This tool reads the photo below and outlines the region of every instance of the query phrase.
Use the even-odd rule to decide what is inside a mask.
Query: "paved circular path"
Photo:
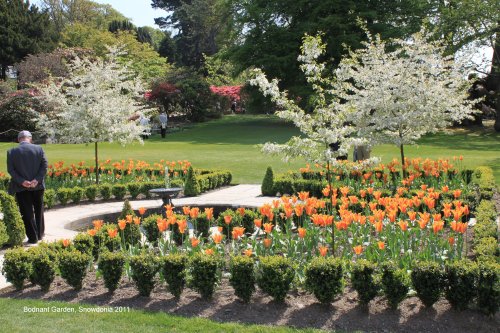
[[[56,240],[68,238],[72,239],[78,232],[74,229],[86,221],[90,222],[95,217],[120,212],[123,206],[123,202],[108,202],[106,203],[83,204],[75,206],[52,209],[45,211],[45,234],[44,241],[50,242]],[[172,200],[174,205],[178,207],[187,206],[198,206],[214,205],[233,206],[236,208],[241,206],[250,207],[258,207],[271,201],[276,198],[261,196],[261,185],[237,185],[209,192],[196,197],[187,197]],[[162,199],[152,200],[142,200],[130,201],[132,208],[136,211],[139,207],[152,208],[159,208],[162,204]],[[5,280],[4,276],[0,274],[0,289],[9,285]],[[2,267],[4,250],[0,255],[0,267]]]

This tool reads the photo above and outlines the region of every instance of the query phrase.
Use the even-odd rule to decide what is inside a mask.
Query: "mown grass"
[[[153,312],[134,310],[127,312],[99,313],[86,311],[97,309],[97,306],[74,304],[67,303],[24,299],[20,300],[0,298],[0,331],[12,333],[49,333],[53,332],[76,333],[88,332],[125,333],[187,332],[201,332],[205,333],[218,332],[256,333],[261,332],[292,333],[323,332],[318,330],[308,329],[301,330],[287,327],[275,327],[259,325],[247,325],[235,323],[219,323],[211,320],[200,318],[186,318],[159,312]],[[49,312],[36,313],[25,310],[34,308],[50,310]],[[58,313],[62,310],[74,312]]]
[[[163,140],[157,134],[142,145],[135,143],[123,147],[114,143],[100,143],[100,159],[136,159],[154,162],[162,159],[171,160],[190,160],[195,167],[227,169],[232,171],[234,178],[233,183],[261,183],[267,166],[272,166],[275,172],[284,172],[297,169],[305,165],[305,161],[282,162],[280,157],[263,155],[257,145],[270,141],[281,143],[287,141],[291,136],[300,134],[293,126],[274,117],[249,115],[236,115],[205,123],[197,124],[186,130],[169,134]],[[425,136],[418,145],[405,147],[406,157],[449,158],[464,155],[464,166],[471,167],[485,165],[493,168],[497,183],[500,183],[500,134],[490,129],[477,129],[473,130],[456,130]],[[61,160],[72,163],[84,160],[93,164],[93,145],[65,145],[56,144],[43,146],[51,163]],[[382,157],[383,162],[387,162],[395,158],[399,158],[399,148],[392,145],[382,145],[374,148],[372,155]],[[0,170],[6,170],[6,151],[16,144],[0,143]]]

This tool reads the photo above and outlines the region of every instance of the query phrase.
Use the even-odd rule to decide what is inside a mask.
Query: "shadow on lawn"
[[[500,151],[500,133],[484,129],[477,129],[473,130],[458,130],[451,132],[444,132],[428,135],[418,141],[418,145],[425,145],[449,149],[473,150],[480,151]]]

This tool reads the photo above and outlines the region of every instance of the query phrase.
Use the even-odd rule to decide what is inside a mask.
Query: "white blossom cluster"
[[[70,75],[66,78],[53,78],[38,86],[39,97],[51,104],[54,108],[53,112],[41,115],[38,121],[39,128],[49,136],[54,142],[71,143],[111,142],[116,141],[124,145],[135,140],[142,142],[141,135],[146,129],[134,120],[148,111],[141,102],[144,91],[141,81],[128,70],[127,66],[118,63],[118,57],[122,51],[116,48],[110,48],[110,52],[106,59],[84,58],[77,57],[68,65]]]
[[[325,47],[320,36],[305,36],[299,60],[308,82],[312,85],[315,95],[315,105],[312,113],[306,113],[279,88],[277,79],[269,81],[261,70],[255,70],[255,78],[249,81],[251,85],[255,85],[278,106],[277,117],[293,122],[303,135],[294,137],[285,144],[267,143],[262,147],[265,153],[284,155],[284,160],[300,156],[310,162],[326,163],[334,167],[336,157],[345,154],[353,146],[393,143],[399,146],[413,143],[426,133],[433,132],[469,117],[474,112],[472,106],[476,101],[468,100],[465,67],[450,57],[443,57],[444,49],[435,42],[428,42],[423,33],[417,33],[409,40],[393,40],[386,44],[378,35],[374,39],[367,31],[368,39],[363,48],[349,53],[332,75],[324,75],[325,65],[316,60],[324,53]],[[340,143],[340,149],[335,152],[330,149],[329,144]],[[375,162],[371,159],[368,164]]]

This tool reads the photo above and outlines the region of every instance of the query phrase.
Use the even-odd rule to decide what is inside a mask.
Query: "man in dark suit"
[[[28,242],[35,245],[39,240],[43,239],[44,233],[43,197],[45,187],[44,180],[47,170],[47,161],[44,151],[40,146],[32,144],[32,134],[28,131],[21,131],[18,135],[19,146],[11,149],[7,153],[7,163],[8,171],[11,177],[9,189],[9,194],[15,194],[20,210],[28,238]]]

